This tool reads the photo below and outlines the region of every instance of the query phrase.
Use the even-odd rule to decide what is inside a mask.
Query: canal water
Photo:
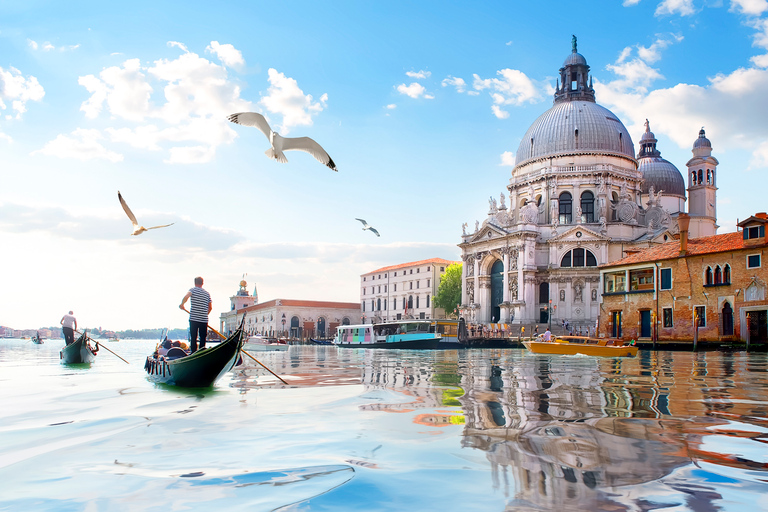
[[[319,346],[293,346],[287,351],[253,354],[290,383],[286,386],[249,360],[210,389],[181,389],[149,383],[142,369],[145,356],[156,346],[152,341],[124,341],[104,344],[129,361],[128,365],[102,349],[93,365],[61,365],[58,359],[59,339],[38,346],[23,340],[0,340],[0,510],[101,511],[146,510],[423,511],[764,511],[768,508],[768,359],[765,353],[725,352],[640,352],[637,358],[614,359],[579,356],[539,356],[521,350],[405,351],[349,349]]]

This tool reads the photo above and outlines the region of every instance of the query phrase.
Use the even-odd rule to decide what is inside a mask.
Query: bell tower
[[[717,183],[716,179],[718,160],[711,156],[712,150],[711,142],[706,138],[703,126],[692,148],[693,157],[687,162],[688,174],[688,205],[690,218],[689,237],[698,237],[714,235],[717,229],[716,200]]]

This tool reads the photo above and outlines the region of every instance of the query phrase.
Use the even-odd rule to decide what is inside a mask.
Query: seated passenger
[[[159,356],[163,356],[167,354],[168,350],[173,347],[172,341],[170,340],[166,337],[157,352]]]

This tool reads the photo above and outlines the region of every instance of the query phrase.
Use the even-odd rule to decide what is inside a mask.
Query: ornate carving
[[[466,286],[467,295],[468,301],[470,304],[474,303],[474,283],[470,281],[467,281]]]
[[[577,280],[573,285],[574,297],[574,302],[583,302],[583,289],[584,285],[582,281],[581,280]]]
[[[493,197],[489,197],[489,215],[492,215],[498,212],[498,209],[496,201]]]
[[[463,236],[467,236],[467,234],[466,229],[468,224],[466,223],[462,223],[462,234]]]
[[[503,192],[500,195],[500,204],[499,209],[505,210],[506,209],[505,200],[505,196]]]
[[[650,186],[648,191],[649,196],[647,206],[652,207],[658,206],[663,192],[661,189],[657,194],[654,194],[655,189],[654,186]]]
[[[532,200],[527,202],[525,206],[521,210],[521,219],[523,223],[530,224],[538,224],[539,210],[535,202]]]

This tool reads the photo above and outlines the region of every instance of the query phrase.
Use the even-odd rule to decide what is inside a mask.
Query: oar
[[[251,358],[255,361],[270,373],[277,378],[282,382],[287,385],[289,384],[258,360],[252,355],[246,351],[241,348],[241,351]],[[226,340],[227,338],[215,329],[209,325],[206,326],[221,338]],[[181,308],[190,315],[191,313],[185,308]]]
[[[129,362],[102,344],[100,344],[99,347],[104,349],[111,353],[117,357],[122,360],[127,364],[131,364]],[[88,337],[89,340],[93,341],[97,344],[99,344],[97,340],[95,340],[92,338]],[[82,334],[78,331],[75,331],[79,334]]]

